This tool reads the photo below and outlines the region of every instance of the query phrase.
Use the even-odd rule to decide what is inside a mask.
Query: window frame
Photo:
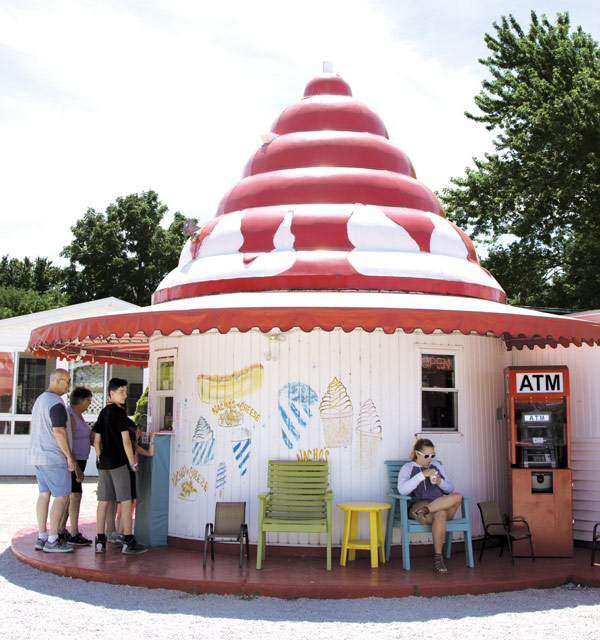
[[[461,357],[463,349],[459,346],[450,347],[431,344],[417,345],[418,389],[418,409],[419,431],[418,436],[429,437],[433,434],[437,436],[452,440],[456,437],[462,438],[461,396],[462,380],[462,366]],[[455,394],[455,428],[440,428],[434,427],[424,428],[423,423],[423,394],[432,392],[451,393]],[[424,387],[422,379],[422,360],[423,356],[452,356],[454,360],[454,387]]]
[[[174,432],[177,426],[175,416],[176,412],[175,405],[175,398],[177,386],[177,348],[169,348],[155,351],[153,355],[154,361],[149,382],[149,393],[147,430],[157,432],[170,433]],[[162,390],[157,388],[159,372],[159,360],[168,358],[173,358],[173,389]],[[172,398],[172,421],[170,430],[164,429],[165,402],[167,398]]]

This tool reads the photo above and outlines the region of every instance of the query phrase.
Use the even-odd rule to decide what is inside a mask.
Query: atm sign
[[[529,372],[525,373],[516,373],[516,393],[561,393],[564,391],[563,382],[563,376],[562,372]]]

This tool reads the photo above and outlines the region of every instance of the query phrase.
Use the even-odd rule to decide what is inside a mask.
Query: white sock
[[[48,538],[48,542],[52,544],[53,543],[58,539],[58,535],[50,535]]]
[[[47,532],[43,532],[45,533],[38,533],[38,538],[42,540],[42,541],[46,541],[48,539],[48,535]]]

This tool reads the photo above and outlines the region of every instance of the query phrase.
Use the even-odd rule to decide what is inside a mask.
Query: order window
[[[174,409],[175,381],[175,353],[170,353],[159,356],[156,361],[156,378],[153,393],[153,395],[157,402],[154,425],[153,430],[160,431],[173,431]]]
[[[421,353],[421,387],[422,409],[422,431],[458,431],[458,391],[456,384],[455,356],[446,354]]]

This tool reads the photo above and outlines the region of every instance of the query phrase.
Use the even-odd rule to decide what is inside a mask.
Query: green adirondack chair
[[[290,461],[268,461],[268,493],[259,495],[259,506],[257,560],[256,568],[260,571],[266,548],[266,532],[325,532],[327,536],[327,570],[331,570],[332,514],[332,504],[333,494],[327,491],[329,482],[328,462]]]

